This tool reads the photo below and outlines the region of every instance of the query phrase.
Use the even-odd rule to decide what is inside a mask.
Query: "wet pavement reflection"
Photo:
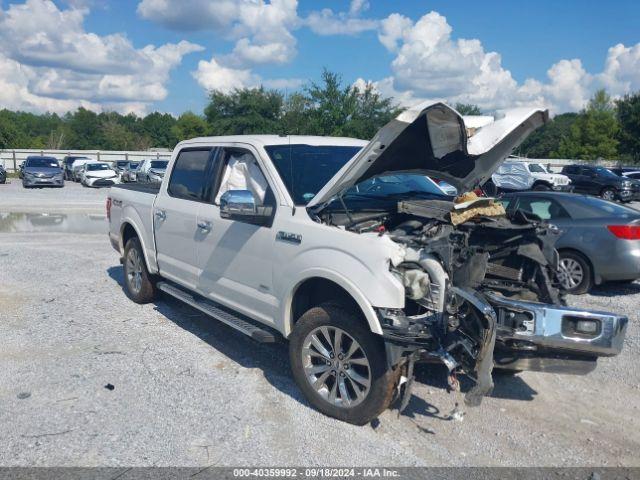
[[[0,213],[0,233],[48,232],[55,233],[92,234],[102,234],[108,232],[108,223],[104,214],[89,214],[75,213],[69,214],[47,213]]]

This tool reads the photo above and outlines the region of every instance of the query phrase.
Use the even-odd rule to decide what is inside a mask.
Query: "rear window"
[[[175,161],[172,171],[168,189],[169,194],[174,197],[200,201],[204,200],[205,190],[207,179],[206,174],[210,153],[210,149],[199,149],[197,150],[185,150],[181,151]]]
[[[583,196],[570,204],[573,218],[592,218],[612,216],[631,217],[636,217],[640,215],[638,210],[612,202],[589,196]]]

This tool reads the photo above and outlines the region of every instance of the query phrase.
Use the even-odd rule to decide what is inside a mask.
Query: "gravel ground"
[[[0,466],[206,466],[210,465],[441,466],[640,466],[640,331],[639,326],[640,283],[599,287],[590,295],[570,298],[570,304],[622,313],[631,317],[625,348],[621,356],[602,360],[595,372],[585,376],[564,376],[526,372],[513,377],[497,376],[495,392],[480,407],[467,410],[463,421],[446,420],[457,398],[445,392],[443,369],[433,366],[420,366],[412,400],[402,417],[393,409],[382,414],[378,427],[356,427],[327,418],[309,407],[290,377],[285,344],[261,345],[167,297],[143,306],[130,302],[122,292],[122,268],[106,237],[106,223],[91,223],[89,214],[102,214],[106,190],[88,190],[72,184],[61,190],[24,191],[15,183],[0,188],[0,276]],[[8,216],[8,211],[60,213],[69,228],[42,224],[42,216]],[[82,208],[70,207],[69,202],[82,202]]]

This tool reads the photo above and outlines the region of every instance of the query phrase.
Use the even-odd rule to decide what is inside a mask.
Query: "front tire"
[[[586,293],[590,290],[593,284],[593,277],[591,265],[587,259],[582,255],[576,252],[568,251],[560,252],[560,254],[558,278],[560,282],[562,289],[571,294],[578,295]]]
[[[152,276],[148,271],[139,239],[135,237],[128,240],[124,250],[124,289],[127,296],[133,301],[140,304],[150,303],[156,298],[156,288]]]
[[[353,313],[339,305],[324,304],[306,311],[298,321],[290,337],[289,348],[290,362],[294,379],[304,395],[314,408],[327,415],[352,424],[363,425],[374,419],[390,405],[398,377],[398,370],[394,371],[387,366],[383,340],[371,332],[366,324]]]
[[[615,190],[613,188],[607,187],[601,191],[601,195],[600,195],[602,199],[610,201],[614,201],[616,196]]]

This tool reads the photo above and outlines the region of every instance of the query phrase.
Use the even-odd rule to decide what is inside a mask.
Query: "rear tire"
[[[155,281],[148,271],[139,239],[136,236],[128,240],[124,250],[124,261],[123,265],[124,271],[124,289],[127,296],[133,301],[140,304],[150,303],[155,299],[156,295]]]
[[[397,383],[399,371],[388,368],[382,338],[372,333],[359,317],[340,305],[324,304],[306,311],[297,322],[289,340],[289,352],[293,378],[310,404],[325,415],[353,424],[362,425],[371,421],[389,406]]]
[[[588,260],[582,255],[576,252],[568,251],[561,251],[560,256],[558,277],[560,281],[562,289],[568,293],[576,295],[587,293],[593,285],[593,275],[591,266]]]

